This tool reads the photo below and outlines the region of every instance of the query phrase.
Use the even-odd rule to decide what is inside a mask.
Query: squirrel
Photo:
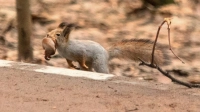
[[[75,61],[79,63],[80,67],[81,70],[92,71],[93,71],[93,68],[96,72],[103,73],[109,73],[109,69],[108,64],[109,60],[113,59],[114,58],[120,58],[127,59],[135,61],[140,61],[140,58],[141,59],[146,62],[150,62],[151,60],[151,56],[153,44],[153,42],[149,40],[141,39],[137,39],[123,40],[112,45],[107,50],[98,43],[90,40],[80,40],[70,39],[69,36],[71,32],[75,27],[75,25],[73,24],[68,24],[64,22],[61,22],[57,28],[47,33],[46,37],[44,37],[42,41],[42,45],[45,51],[45,58],[46,60],[50,60],[51,56],[55,54],[57,48],[59,55],[60,55],[65,58],[69,66],[69,67],[78,69],[77,67],[73,65],[72,61]],[[154,64],[159,65],[161,65],[165,63],[165,58],[167,57],[166,53],[159,49],[155,49],[155,51]]]

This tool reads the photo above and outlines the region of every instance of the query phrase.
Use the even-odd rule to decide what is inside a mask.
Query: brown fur
[[[111,46],[108,51],[109,51],[110,59],[114,58],[118,58],[129,59],[135,61],[140,61],[139,58],[146,62],[150,62],[151,60],[151,55],[153,46],[153,42],[149,40],[141,39],[132,39],[128,40],[123,40],[120,42],[118,42]],[[154,56],[155,56],[154,61],[155,64],[159,65],[163,65],[165,62],[166,57],[167,57],[166,53],[165,53],[160,49],[156,48]]]

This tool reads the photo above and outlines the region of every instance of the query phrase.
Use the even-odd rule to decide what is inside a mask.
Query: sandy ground
[[[4,68],[0,68],[0,111],[3,112],[136,112],[168,112],[172,111],[181,112],[199,112],[200,100],[200,90],[196,89],[190,89],[180,86],[173,84],[167,85],[153,82],[141,81],[135,80],[121,76],[107,81],[99,81],[83,78],[77,78],[65,76],[56,75],[52,74],[38,73],[29,71],[25,71],[16,69]]]

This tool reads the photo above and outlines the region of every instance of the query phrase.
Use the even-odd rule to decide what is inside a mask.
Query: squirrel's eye
[[[56,36],[60,36],[60,34],[56,34]]]

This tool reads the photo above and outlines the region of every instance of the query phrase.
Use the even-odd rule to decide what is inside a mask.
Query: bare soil
[[[182,86],[174,85],[175,84],[169,85],[152,82],[140,81],[124,77],[118,77],[114,79],[107,81],[97,81],[88,79],[63,76],[25,71],[21,70],[4,68],[0,68],[0,104],[1,102],[0,109],[1,112],[136,112],[169,112],[173,111],[180,112],[199,112],[200,101],[200,91],[197,89],[189,89]],[[125,83],[121,81],[129,82],[130,83]]]

